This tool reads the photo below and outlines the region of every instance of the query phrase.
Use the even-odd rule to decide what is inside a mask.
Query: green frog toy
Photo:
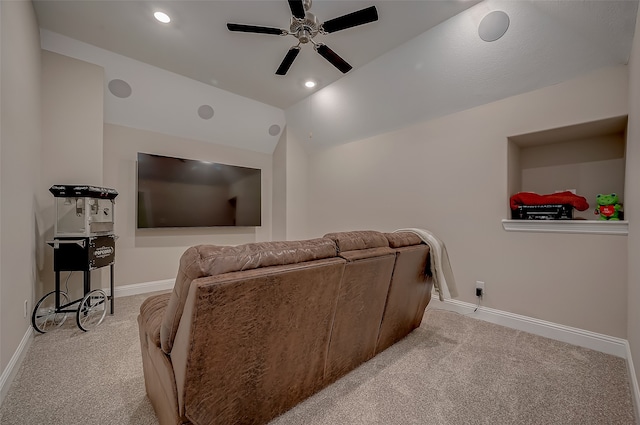
[[[594,214],[599,214],[599,220],[620,220],[620,212],[623,206],[619,203],[619,199],[616,193],[606,195],[600,194],[596,195],[597,207]]]

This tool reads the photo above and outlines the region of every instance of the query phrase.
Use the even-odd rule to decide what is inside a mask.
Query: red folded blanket
[[[585,197],[576,195],[569,191],[541,195],[531,192],[519,192],[510,197],[510,203],[511,209],[515,209],[520,205],[536,205],[559,204],[567,204],[571,205],[579,211],[583,211],[588,209],[589,205]]]

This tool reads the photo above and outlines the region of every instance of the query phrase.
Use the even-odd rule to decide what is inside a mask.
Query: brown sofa
[[[138,319],[146,390],[161,424],[264,424],[328,385],[404,337],[419,325],[430,298],[432,282],[428,272],[429,249],[415,234],[360,231],[327,234],[323,238],[300,241],[254,243],[237,246],[202,245],[189,248],[182,256],[173,292],[149,297],[141,306]]]

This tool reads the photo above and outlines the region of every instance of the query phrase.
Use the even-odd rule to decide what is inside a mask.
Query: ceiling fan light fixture
[[[156,11],[155,13],[154,11],[154,18],[160,22],[165,24],[171,22],[171,18],[165,13],[160,11]]]

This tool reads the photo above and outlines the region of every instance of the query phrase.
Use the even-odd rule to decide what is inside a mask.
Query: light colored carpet
[[[391,347],[328,388],[304,402],[274,421],[272,425],[387,424],[399,425],[452,424],[509,424],[576,424],[634,424],[633,408],[625,360],[612,356],[492,324],[447,311],[427,310],[422,325],[403,340]]]
[[[70,314],[62,326],[45,334],[36,334],[0,410],[0,424],[31,425],[119,424],[154,425],[158,423],[150,402],[146,397],[142,372],[142,365],[136,317],[140,304],[149,294],[119,298],[115,299],[115,314],[106,316],[104,321],[92,331],[84,332],[77,328],[74,316]]]
[[[625,360],[616,357],[517,331],[449,312],[428,310],[421,327],[406,338],[337,382],[273,421],[271,425],[320,425],[484,424],[634,424],[633,410]],[[139,304],[149,295],[116,298],[116,315],[107,317],[95,330],[85,333],[77,329],[72,317],[59,329],[35,337],[0,411],[0,423],[21,425],[68,424],[158,424],[151,405],[145,395],[136,319]]]

